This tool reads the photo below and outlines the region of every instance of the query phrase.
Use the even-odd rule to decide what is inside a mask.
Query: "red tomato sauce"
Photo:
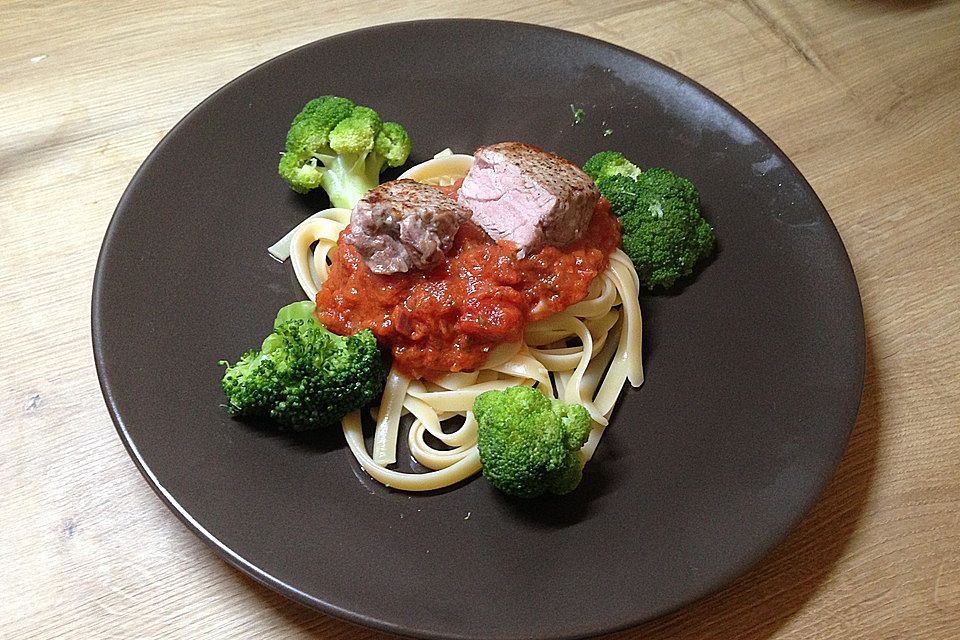
[[[521,341],[527,323],[545,318],[585,298],[590,282],[607,268],[610,253],[620,244],[619,222],[611,213],[608,201],[601,198],[588,228],[580,239],[561,249],[548,245],[533,255],[520,259],[515,257],[516,246],[508,242],[495,242],[481,229],[469,221],[461,225],[446,261],[430,270],[378,276],[367,268],[355,248],[341,241],[332,258],[330,275],[317,295],[317,318],[333,332],[346,336],[369,327],[382,345],[392,351],[395,364],[403,373],[414,378],[435,378],[449,372],[472,371],[482,366],[491,350],[499,344]]]

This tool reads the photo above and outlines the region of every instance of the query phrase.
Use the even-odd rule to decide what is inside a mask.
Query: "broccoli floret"
[[[632,260],[642,283],[651,289],[657,286],[668,288],[679,278],[692,272],[697,261],[709,255],[715,246],[714,228],[701,216],[699,192],[690,181],[666,169],[653,168],[631,175],[632,171],[624,166],[636,167],[619,152],[601,152],[589,160],[584,171],[593,176],[602,195],[610,202],[613,213],[620,219],[623,250]]]
[[[622,175],[634,178],[638,176],[642,171],[625,157],[621,152],[611,151],[602,151],[591,157],[585,164],[583,169],[596,183],[602,178],[618,175]]]
[[[227,410],[233,416],[268,418],[279,428],[301,431],[323,427],[338,422],[344,415],[370,402],[382,391],[386,373],[373,333],[366,329],[353,336],[343,337],[333,334],[313,317],[315,306],[311,300],[285,306],[278,312],[273,331],[263,342],[261,349],[248,351],[234,365],[221,361],[227,368],[221,383],[228,399]]]
[[[535,497],[545,493],[564,494],[576,488],[581,480],[584,461],[578,452],[587,440],[591,427],[591,420],[586,408],[577,404],[568,404],[548,398],[533,388],[516,386],[500,391],[489,391],[478,396],[473,405],[473,411],[478,423],[478,446],[484,476],[496,487],[506,493],[522,497]]]
[[[397,123],[383,122],[375,110],[357,105],[345,98],[334,96],[324,96],[310,101],[294,119],[288,132],[285,149],[279,164],[279,173],[296,192],[306,193],[318,187],[325,189],[334,207],[352,208],[365,193],[379,184],[380,173],[387,167],[398,167],[406,161],[411,149],[411,141],[405,129]]]

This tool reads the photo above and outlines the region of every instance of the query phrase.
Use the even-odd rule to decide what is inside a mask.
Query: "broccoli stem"
[[[376,162],[375,153],[364,156],[343,154],[335,156],[329,159],[329,164],[325,163],[325,171],[320,183],[323,188],[330,196],[331,205],[335,207],[352,209],[365,194],[379,184],[379,171],[381,163]]]

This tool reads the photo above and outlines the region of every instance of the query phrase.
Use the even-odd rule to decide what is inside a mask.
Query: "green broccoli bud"
[[[584,164],[583,169],[595,182],[599,182],[600,179],[616,175],[622,175],[635,179],[641,172],[640,168],[628,160],[623,153],[614,151],[603,151],[594,155]]]
[[[602,196],[610,202],[612,211],[617,216],[622,218],[621,213],[632,210],[640,194],[640,188],[635,178],[618,174],[597,179],[597,186]]]
[[[229,414],[239,417],[269,419],[279,428],[299,431],[324,427],[336,423],[346,414],[369,403],[382,391],[385,377],[384,365],[373,334],[367,329],[353,336],[341,337],[330,332],[314,318],[315,304],[309,300],[284,307],[278,312],[272,333],[265,338],[260,349],[248,351],[234,365],[221,361],[227,368],[222,380]]]
[[[280,173],[285,177],[291,188],[299,193],[306,193],[320,185],[324,172],[317,165],[316,159],[311,157],[303,160],[294,153],[285,153],[281,158],[279,169]]]
[[[381,120],[374,110],[364,107],[356,107],[350,116],[340,121],[329,134],[329,145],[334,154],[346,154],[363,156],[373,150],[376,137],[382,126]]]
[[[691,273],[697,262],[711,254],[715,244],[715,235],[712,226],[702,217],[698,190],[690,181],[666,169],[652,168],[642,172],[619,152],[601,152],[592,157],[583,169],[594,178],[601,194],[610,202],[613,213],[620,219],[623,250],[632,260],[642,283],[651,289],[657,286],[668,288],[679,278]]]
[[[489,391],[478,396],[473,405],[473,411],[478,423],[478,445],[484,477],[500,490],[521,497],[535,497],[545,493],[564,494],[574,490],[581,480],[584,461],[579,452],[590,434],[591,422],[589,414],[583,406],[550,399],[531,387],[516,386],[500,391]]]
[[[397,167],[403,164],[409,155],[412,147],[409,135],[402,126],[394,122],[384,122],[377,136],[374,149],[375,153],[386,159],[387,167]]]
[[[294,119],[288,132],[285,149],[278,166],[278,172],[296,192],[306,193],[320,186],[328,193],[332,207],[352,208],[365,193],[379,184],[380,174],[387,166],[400,166],[408,159],[411,148],[410,139],[403,127],[396,123],[383,123],[375,110],[357,105],[344,97],[324,96],[310,101]]]
[[[294,320],[315,320],[314,315],[316,308],[316,304],[311,300],[303,300],[286,305],[279,310],[274,322],[274,329],[285,323]]]

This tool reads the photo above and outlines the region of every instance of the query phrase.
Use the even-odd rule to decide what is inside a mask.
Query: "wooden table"
[[[0,6],[0,258],[3,428],[0,437],[0,637],[88,638],[377,638],[386,637],[290,603],[225,565],[163,506],[137,472],[113,429],[98,388],[89,337],[91,284],[101,239],[123,189],[149,151],[192,106],[241,72],[291,48],[333,34],[378,23],[425,17],[488,17],[540,23],[603,38],[668,64],[715,91],[757,123],[793,159],[826,204],[848,250],[860,284],[868,339],[866,379],[859,418],[842,465],[817,504],[793,533],[753,570],[719,593],[621,636],[651,638],[955,638],[960,636],[960,155],[960,2],[873,0],[658,2],[493,1],[468,14],[457,2],[419,0],[371,14],[371,2],[3,2]]]

